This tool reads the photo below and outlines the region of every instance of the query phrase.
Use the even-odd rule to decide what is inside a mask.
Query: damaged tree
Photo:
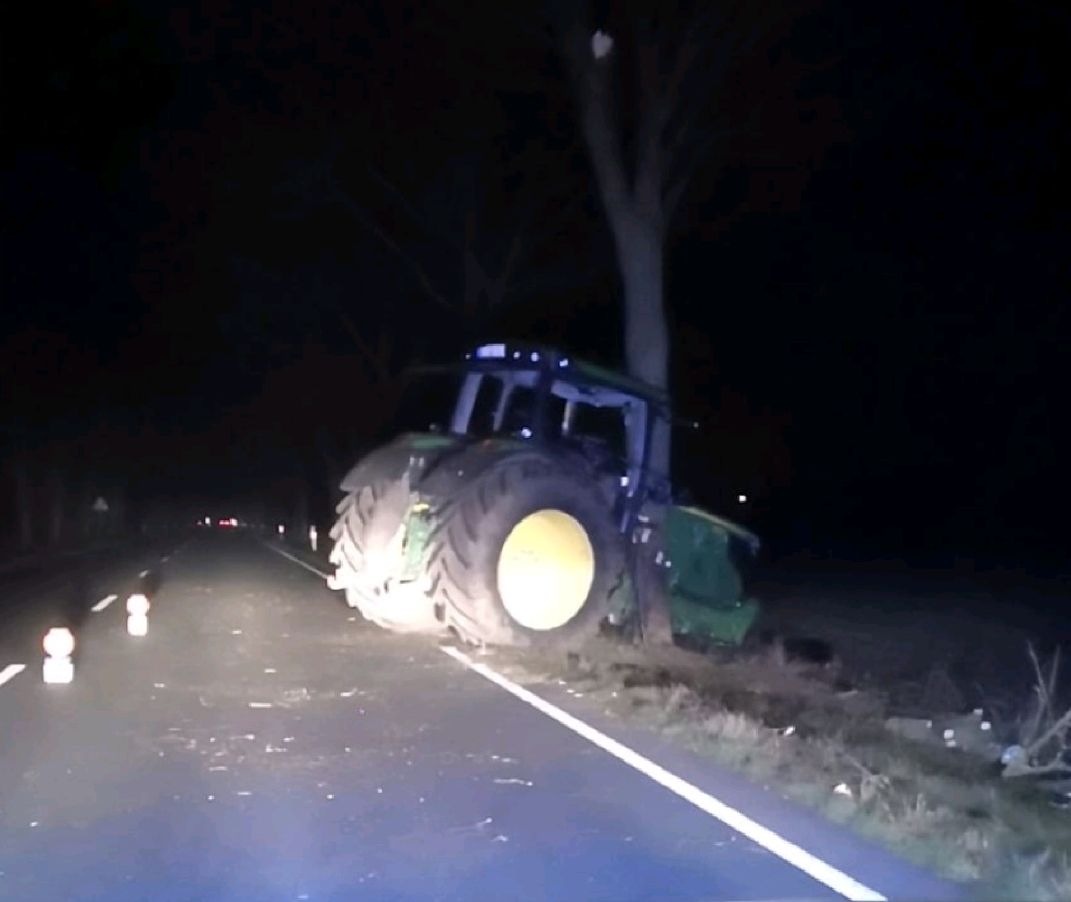
[[[1060,650],[1056,649],[1046,674],[1032,645],[1027,645],[1035,679],[1029,711],[1020,724],[1019,743],[1005,753],[1003,776],[1008,777],[1040,777],[1071,774],[1071,707],[1060,715],[1056,700],[1060,663]]]
[[[761,58],[756,51],[773,47],[799,15],[799,4],[791,15],[778,4],[738,3],[635,3],[612,7],[614,12],[600,20],[582,6],[558,3],[553,15],[559,48],[570,75],[584,139],[614,245],[623,294],[625,318],[625,359],[630,374],[665,390],[669,384],[670,334],[665,303],[666,247],[673,218],[700,167],[724,169],[744,155],[761,149],[768,165],[772,146],[784,144],[784,135],[756,142],[759,113],[764,112],[778,87],[801,78],[804,67],[786,57],[776,65]],[[802,116],[804,101],[794,97],[777,124],[810,122],[806,133],[792,133],[790,147],[799,156],[814,156],[820,105],[809,102],[808,116]],[[671,444],[668,429],[655,436],[652,465],[669,472]],[[728,222],[745,204],[721,205],[721,218]],[[744,74],[744,64],[758,59],[757,72]],[[776,177],[800,168],[798,159]]]

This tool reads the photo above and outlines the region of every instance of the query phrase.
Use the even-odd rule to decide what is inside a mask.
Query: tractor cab
[[[461,382],[448,431],[454,434],[480,438],[521,440],[581,459],[612,505],[615,519],[623,533],[629,530],[645,500],[652,495],[668,502],[668,483],[665,477],[651,472],[649,462],[651,432],[657,417],[669,418],[668,398],[654,387],[547,348],[499,343],[484,345],[466,355]]]

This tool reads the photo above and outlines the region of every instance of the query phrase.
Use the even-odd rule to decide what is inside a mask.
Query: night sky
[[[3,35],[4,208],[0,402],[5,432],[77,447],[141,498],[225,499],[277,492],[291,481],[311,480],[326,504],[329,477],[377,433],[384,377],[409,360],[453,358],[471,341],[500,335],[554,342],[609,364],[621,363],[619,290],[609,237],[579,136],[567,79],[542,32],[540,3],[407,4],[211,3],[162,15],[163,5],[97,0],[64,12],[34,7]],[[959,554],[1060,567],[1069,536],[1066,405],[1071,199],[1062,170],[1071,152],[1064,62],[1071,32],[1065,4],[807,3],[775,46],[744,60],[710,108],[747,126],[700,167],[673,226],[668,253],[668,303],[673,325],[674,384],[683,410],[704,421],[703,431],[677,441],[676,475],[703,501],[730,514],[738,490],[759,499],[746,516],[780,548],[823,546],[921,559]],[[464,247],[497,273],[519,234],[521,251],[501,301],[465,296]]]

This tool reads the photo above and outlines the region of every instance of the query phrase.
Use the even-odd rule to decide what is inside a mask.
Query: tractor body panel
[[[711,641],[738,644],[742,641],[758,614],[758,604],[745,596],[739,565],[743,555],[756,552],[758,545],[757,537],[735,524],[695,507],[673,506],[666,510],[664,529],[665,552],[671,562],[669,584],[672,623],[674,633],[704,638]]]

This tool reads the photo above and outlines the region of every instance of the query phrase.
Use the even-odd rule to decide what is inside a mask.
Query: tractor
[[[760,542],[750,531],[701,509],[676,502],[668,479],[649,465],[653,429],[674,423],[667,394],[650,385],[545,347],[503,342],[478,346],[459,365],[421,368],[408,396],[419,404],[446,390],[450,419],[401,435],[362,458],[342,480],[330,560],[336,569],[327,582],[368,620],[391,631],[455,635],[470,644],[537,647],[577,646],[602,630],[626,631],[640,639],[653,611],[669,611],[671,634],[722,643],[741,643],[755,619],[759,607],[742,593],[741,564],[756,553]]]

